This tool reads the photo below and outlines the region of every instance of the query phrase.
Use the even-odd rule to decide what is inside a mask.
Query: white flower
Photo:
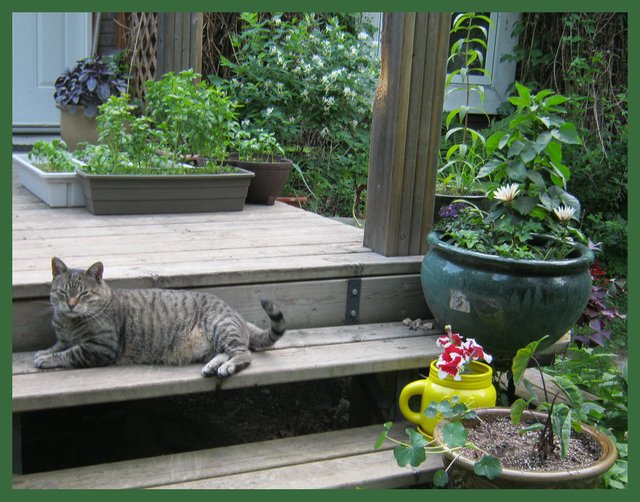
[[[565,206],[559,206],[553,210],[554,213],[561,222],[567,222],[572,219],[575,213],[576,209],[577,208]]]
[[[272,107],[268,107],[266,110],[266,115],[268,116],[272,114],[274,110],[274,108]]]
[[[519,193],[519,186],[517,183],[513,183],[501,187],[495,190],[493,193],[494,198],[498,199],[506,203],[512,202]]]

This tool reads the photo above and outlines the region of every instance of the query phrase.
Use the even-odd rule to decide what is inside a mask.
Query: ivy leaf
[[[481,476],[484,476],[491,480],[498,476],[502,473],[502,468],[499,459],[494,456],[490,455],[485,455],[478,461],[474,465],[474,473]]]
[[[398,465],[402,467],[409,465],[416,467],[426,460],[426,453],[424,448],[428,443],[423,435],[412,429],[407,429],[406,432],[410,440],[410,445],[399,445],[394,450],[394,456]]]
[[[443,435],[443,439],[446,445],[451,449],[461,447],[465,445],[468,437],[468,433],[462,423],[458,422],[446,423],[442,431]]]
[[[433,483],[436,487],[440,488],[444,488],[448,485],[449,479],[448,475],[446,471],[442,469],[439,469],[439,470],[435,472],[433,479]]]

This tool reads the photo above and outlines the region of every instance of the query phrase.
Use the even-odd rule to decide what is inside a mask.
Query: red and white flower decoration
[[[443,353],[436,363],[439,378],[443,379],[451,375],[455,381],[462,380],[461,373],[463,373],[469,362],[482,359],[488,363],[492,362],[492,356],[485,352],[481,346],[475,340],[470,338],[466,340],[458,333],[453,333],[450,324],[444,327],[446,335],[438,338],[436,344],[444,349]]]

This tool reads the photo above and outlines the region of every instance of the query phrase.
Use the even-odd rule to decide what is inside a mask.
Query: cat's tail
[[[285,332],[286,326],[283,314],[270,300],[262,299],[261,304],[271,321],[271,327],[267,330],[263,330],[250,324],[250,341],[249,345],[250,349],[258,351],[272,346]]]

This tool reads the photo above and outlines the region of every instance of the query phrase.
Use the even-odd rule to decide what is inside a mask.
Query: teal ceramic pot
[[[423,260],[421,278],[424,296],[431,313],[441,326],[450,324],[453,330],[468,338],[473,338],[499,361],[511,360],[518,349],[546,335],[550,336],[540,348],[550,345],[564,335],[577,320],[587,304],[591,291],[591,277],[589,269],[593,261],[593,253],[584,246],[576,245],[575,257],[565,260],[553,261],[520,260],[506,258],[465,250],[443,242],[438,232],[431,232],[428,236],[429,249]]]

